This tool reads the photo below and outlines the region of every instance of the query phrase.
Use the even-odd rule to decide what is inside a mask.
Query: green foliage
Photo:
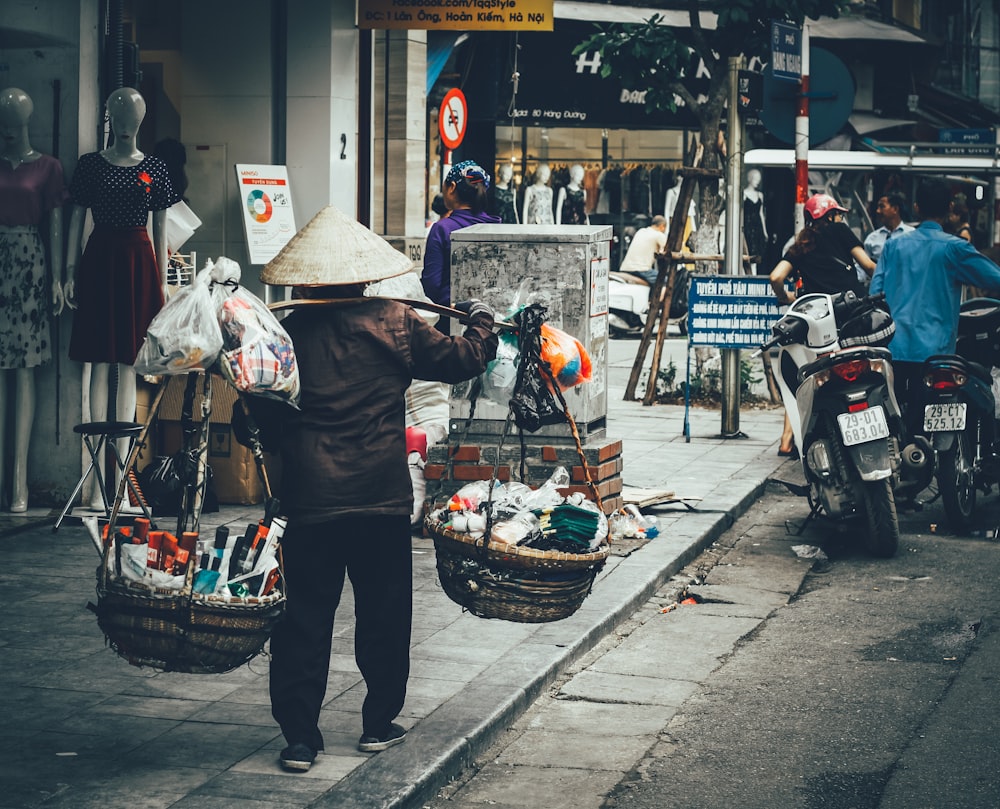
[[[594,50],[601,54],[601,76],[619,78],[630,89],[647,91],[646,100],[650,108],[675,110],[680,97],[698,114],[708,112],[715,121],[702,122],[718,127],[715,109],[721,109],[721,98],[708,98],[703,111],[679,81],[701,59],[717,82],[713,82],[715,93],[725,93],[721,75],[729,57],[741,55],[768,59],[770,22],[775,19],[801,24],[806,17],[836,16],[849,5],[847,0],[692,0],[687,5],[692,25],[687,28],[672,28],[658,23],[664,18],[658,13],[642,24],[633,25],[617,23],[596,26],[596,32],[575,48],[574,54]],[[701,27],[699,12],[716,13],[716,27],[712,29]]]

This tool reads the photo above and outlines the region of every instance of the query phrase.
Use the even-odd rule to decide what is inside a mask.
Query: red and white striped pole
[[[801,72],[799,102],[795,123],[795,166],[796,188],[795,221],[795,233],[799,232],[805,225],[804,207],[809,195],[808,166],[809,134],[809,43],[808,24],[805,20],[802,27],[801,48]]]

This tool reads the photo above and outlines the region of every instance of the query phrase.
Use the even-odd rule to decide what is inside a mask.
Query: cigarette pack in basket
[[[198,592],[194,583],[196,564],[189,564],[183,576],[167,576],[158,571],[147,580],[136,580],[136,574],[122,576],[123,562],[119,536],[106,543],[101,565],[97,570],[97,605],[88,605],[94,612],[110,646],[133,665],[154,667],[166,671],[193,673],[223,673],[244,664],[262,651],[275,624],[284,613],[285,601],[279,573],[264,595],[234,595],[225,587],[206,593]],[[127,545],[128,552],[144,552],[145,545]]]

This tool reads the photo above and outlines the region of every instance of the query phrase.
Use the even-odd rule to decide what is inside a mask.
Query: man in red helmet
[[[876,265],[866,253],[861,242],[843,221],[843,214],[847,210],[826,194],[816,194],[805,203],[805,225],[770,275],[770,282],[780,304],[791,304],[797,294],[786,289],[786,281],[790,276],[798,279],[797,287],[803,294],[814,293],[834,294],[850,290],[859,295],[866,295],[865,286],[859,279],[853,262],[857,262],[870,277]],[[792,428],[786,416],[778,455],[795,457]]]

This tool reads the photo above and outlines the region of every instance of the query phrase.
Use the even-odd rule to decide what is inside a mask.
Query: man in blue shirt
[[[912,233],[889,239],[885,244],[870,286],[870,294],[883,292],[897,329],[889,347],[892,352],[896,394],[901,406],[912,413],[907,422],[912,429],[919,422],[917,409],[923,400],[921,384],[922,363],[931,355],[955,353],[962,285],[969,284],[1000,292],[1000,268],[964,240],[944,233],[942,225],[949,212],[949,194],[947,185],[942,180],[930,179],[922,182],[916,193],[916,211],[922,221]]]
[[[874,261],[878,262],[887,239],[913,231],[913,227],[902,221],[902,213],[906,205],[906,197],[900,192],[893,189],[878,199],[876,213],[882,223],[880,227],[872,231],[864,240],[864,250]]]

